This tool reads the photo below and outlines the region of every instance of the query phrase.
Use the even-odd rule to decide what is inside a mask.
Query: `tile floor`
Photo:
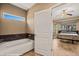
[[[35,53],[34,50],[32,50],[28,52],[23,54],[22,56],[42,56],[42,55]]]
[[[51,56],[79,56],[79,45],[77,45],[65,43],[60,42],[60,39],[54,39],[53,42],[53,52],[52,50],[53,55]],[[22,55],[23,56],[42,56],[38,54],[33,51],[35,50],[32,50]]]

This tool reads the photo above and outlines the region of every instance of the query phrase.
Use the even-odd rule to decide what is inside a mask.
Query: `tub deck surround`
[[[34,40],[34,38],[35,34],[29,33],[27,33],[27,38]]]
[[[8,41],[17,40],[25,38],[28,38],[34,40],[34,34],[26,33],[23,33],[19,34],[10,34],[4,35],[0,35],[0,39],[3,39],[3,41]]]
[[[34,47],[33,48],[34,42],[34,41],[26,38],[24,39],[17,40],[5,42],[0,43],[0,56],[19,56],[25,53],[26,52],[27,52],[33,49]]]
[[[0,56],[18,56],[24,54],[24,53],[29,51],[33,49],[34,47],[34,43],[33,38],[34,40],[34,34],[26,33],[22,33],[20,34],[10,34],[4,35],[0,35],[0,48],[1,46],[0,50],[1,54],[0,52]]]

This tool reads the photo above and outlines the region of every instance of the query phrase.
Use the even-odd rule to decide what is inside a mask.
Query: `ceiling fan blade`
[[[72,14],[68,14],[66,15],[72,16]]]

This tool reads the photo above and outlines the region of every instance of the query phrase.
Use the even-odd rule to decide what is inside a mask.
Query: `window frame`
[[[19,17],[20,18],[24,18],[22,20],[12,19],[7,19],[8,20],[12,20],[21,21],[25,21],[25,17],[21,16],[14,15],[10,13],[4,12],[3,11],[2,17],[4,20],[5,18],[6,20],[5,15],[9,15],[15,17],[15,18]]]

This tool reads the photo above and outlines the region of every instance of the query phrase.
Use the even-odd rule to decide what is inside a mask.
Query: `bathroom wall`
[[[1,18],[0,19],[0,35],[11,34],[17,34],[26,33],[27,32],[26,28],[27,26],[26,25],[26,21],[22,21],[10,20],[5,19]],[[6,3],[4,4],[0,4],[0,13],[2,16],[3,12],[5,12],[10,13],[14,15],[25,17],[26,20],[27,12],[26,11],[19,8],[10,4]]]
[[[38,3],[36,4],[31,8],[28,10],[27,15],[27,22],[28,26],[27,24],[27,29],[28,31],[26,32],[30,33],[34,33],[34,13],[39,11],[47,9],[55,5],[57,3]]]
[[[0,34],[1,32],[1,15],[0,17]],[[1,10],[1,3],[0,5],[0,12]]]

